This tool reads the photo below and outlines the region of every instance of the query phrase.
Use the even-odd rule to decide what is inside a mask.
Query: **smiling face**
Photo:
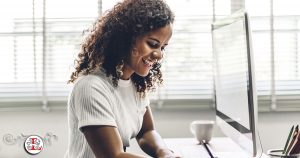
[[[166,26],[155,30],[148,33],[142,36],[137,37],[135,44],[133,47],[129,61],[126,62],[123,68],[123,74],[120,79],[125,79],[125,80],[129,79],[132,74],[135,73],[141,76],[147,76],[154,63],[159,61],[162,58],[165,47],[167,46],[170,39],[172,35],[172,25],[166,25]]]

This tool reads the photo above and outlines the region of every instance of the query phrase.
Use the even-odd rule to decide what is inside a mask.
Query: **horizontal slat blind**
[[[66,101],[67,96],[69,92],[70,87],[67,83],[73,67],[73,62],[79,50],[79,46],[83,38],[82,34],[83,30],[89,28],[95,20],[98,14],[98,0],[87,1],[81,0],[77,1],[65,0],[53,0],[45,1],[46,14],[45,25],[45,34],[43,35],[43,15],[44,8],[43,1],[39,0],[13,0],[9,1],[0,2],[1,9],[1,16],[5,15],[4,21],[2,21],[0,31],[0,46],[2,50],[0,54],[1,59],[5,59],[4,62],[0,62],[0,71],[2,74],[0,80],[0,106],[5,104],[5,102],[20,101],[43,101],[43,91],[46,91],[47,99],[55,101],[60,100]],[[45,59],[45,63],[43,60],[43,39],[46,38]],[[43,74],[46,74],[46,85],[43,87]],[[46,68],[44,73],[43,66]]]
[[[299,107],[300,89],[300,57],[299,53],[300,17],[299,2],[295,0],[245,0],[245,3],[241,3],[237,0],[213,0],[209,1],[189,0],[166,0],[175,13],[176,17],[174,25],[173,36],[166,51],[166,57],[163,64],[164,78],[164,86],[159,90],[157,98],[163,100],[183,99],[212,100],[213,85],[212,68],[211,23],[213,19],[213,10],[217,19],[227,15],[244,5],[248,11],[251,19],[253,46],[259,104],[270,106],[271,94],[271,80],[275,80],[275,94],[277,107]],[[99,10],[105,11],[113,6],[118,0],[92,0],[88,1],[80,0],[76,1],[68,0],[46,0],[45,36],[43,36],[43,0],[12,0],[0,2],[0,16],[1,20],[0,31],[0,58],[4,60],[0,61],[0,70],[2,74],[0,78],[0,106],[6,101],[41,101],[45,89],[48,100],[66,100],[70,86],[66,84],[73,69],[73,62],[79,50],[79,45],[83,38],[82,31],[90,27],[98,15]],[[46,74],[46,88],[43,89],[43,74]],[[275,75],[272,79],[272,63],[274,63]],[[47,54],[43,63],[43,48]],[[271,15],[271,1],[273,5],[273,17]],[[43,47],[43,38],[47,43],[45,49]],[[269,21],[273,18],[274,22],[273,27]],[[274,45],[272,45],[271,37],[274,37]],[[46,69],[43,73],[43,65]],[[274,59],[271,58],[274,53]]]
[[[275,107],[278,107],[278,109],[299,108],[300,99],[300,79],[299,70],[300,66],[299,59],[299,27],[300,16],[299,5],[299,1],[295,0],[248,0],[246,4],[247,9],[251,17],[251,25],[253,33],[253,47],[255,59],[257,87],[259,98],[259,105],[261,106],[266,105],[270,107],[271,103],[272,85],[272,79],[275,85],[274,90]],[[271,73],[271,67],[272,61],[274,64],[274,79]],[[271,45],[271,36],[272,32],[274,39],[274,45]],[[271,17],[271,3],[273,3],[273,12]],[[272,26],[270,22],[273,17],[274,24]],[[274,52],[270,51],[273,46]],[[274,54],[274,59],[272,59],[272,54]]]
[[[299,11],[300,2],[296,0],[273,0],[274,12],[274,40],[275,68],[275,74],[276,86],[275,90],[277,107],[280,108],[285,108],[300,107],[300,77],[299,73],[300,69],[299,56],[299,52],[300,44],[299,46],[300,32],[300,9]],[[282,9],[287,8],[289,9]]]
[[[168,3],[174,12],[176,17],[173,29],[173,35],[165,54],[165,59],[163,64],[164,86],[159,91],[158,99],[204,99],[211,100],[212,96],[212,61],[212,52],[210,26],[212,19],[212,1],[184,0],[169,0]]]
[[[0,56],[3,62],[0,62],[0,70],[1,74],[0,81],[0,101],[10,101],[18,99],[23,100],[40,100],[42,90],[40,81],[41,79],[41,35],[36,32],[41,30],[41,24],[33,20],[33,18],[40,18],[41,13],[33,8],[33,2],[30,0],[19,1],[14,0],[10,1],[0,1],[1,10],[1,16],[5,16],[1,23],[0,38],[0,45],[1,49]],[[37,2],[35,5],[39,5]],[[18,10],[18,12],[14,11]]]

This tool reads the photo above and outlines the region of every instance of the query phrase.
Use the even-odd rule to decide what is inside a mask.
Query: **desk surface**
[[[209,147],[214,151],[216,156],[221,155],[223,156],[221,157],[219,156],[218,158],[230,157],[231,158],[237,157],[239,158],[244,157],[239,155],[244,155],[242,152],[244,151],[234,142],[229,138],[223,137],[214,137],[209,143]],[[202,149],[198,142],[195,138],[168,138],[163,140],[165,141],[165,142],[169,148],[180,155],[182,155],[182,150],[187,148]],[[262,158],[267,158],[269,157],[263,154],[261,157]],[[260,156],[256,157],[258,158]],[[232,155],[234,154],[235,156]]]

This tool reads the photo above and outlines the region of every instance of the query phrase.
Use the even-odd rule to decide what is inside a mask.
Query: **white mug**
[[[213,125],[214,127],[215,122],[211,120],[195,120],[197,121],[193,121],[190,125],[190,130],[191,132],[196,138],[199,142],[200,143],[202,143],[204,140],[207,144],[211,139],[213,130]]]

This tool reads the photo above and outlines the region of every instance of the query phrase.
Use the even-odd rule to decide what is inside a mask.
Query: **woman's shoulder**
[[[98,89],[109,89],[113,88],[110,79],[105,75],[101,73],[95,72],[93,72],[87,75],[81,75],[74,84],[74,89],[77,88],[82,89],[80,88],[86,87],[90,87]]]

